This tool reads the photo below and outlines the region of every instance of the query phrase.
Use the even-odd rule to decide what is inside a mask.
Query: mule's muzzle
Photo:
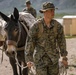
[[[11,57],[15,56],[16,50],[16,42],[9,40],[6,41],[7,46],[6,55],[10,57]]]
[[[12,52],[6,51],[6,55],[10,57],[14,57],[15,55],[15,51],[10,51]]]

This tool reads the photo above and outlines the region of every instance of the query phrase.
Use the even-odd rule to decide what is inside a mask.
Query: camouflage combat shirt
[[[50,27],[47,27],[45,23],[43,17],[42,19],[35,22],[33,26],[30,30],[29,33],[30,33],[30,37],[28,37],[27,42],[25,49],[25,58],[27,62],[30,61],[34,61],[36,63],[46,54],[49,56],[53,63],[57,61],[58,61],[59,57],[59,55],[63,56],[67,56],[66,46],[66,42],[63,30],[63,27],[60,23],[53,19],[52,20],[50,23]],[[40,28],[39,30],[39,24],[43,25],[43,32],[40,37],[38,35],[40,31],[39,32]],[[57,23],[57,33],[56,31],[57,34],[55,38],[55,33],[53,29],[54,28]],[[56,45],[58,45],[59,48],[58,49]]]
[[[31,6],[28,10],[27,6],[26,8],[22,10],[25,12],[30,13],[36,18],[37,14],[36,10],[32,7]]]

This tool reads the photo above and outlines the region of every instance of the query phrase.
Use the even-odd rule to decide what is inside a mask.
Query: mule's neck
[[[18,43],[18,47],[22,47],[25,46],[26,41],[27,37],[27,33],[25,29],[22,24],[20,24],[21,26],[20,25],[21,31],[20,39]],[[29,29],[27,26],[26,27]]]

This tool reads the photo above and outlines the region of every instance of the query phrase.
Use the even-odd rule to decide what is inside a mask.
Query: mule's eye
[[[16,31],[18,31],[18,28],[13,29]]]

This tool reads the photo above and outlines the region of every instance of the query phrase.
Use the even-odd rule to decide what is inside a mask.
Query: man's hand
[[[65,67],[69,66],[68,65],[67,59],[68,61],[67,57],[63,57],[62,62]]]
[[[32,67],[34,63],[29,61],[28,63],[27,61],[27,67],[30,68],[31,68],[31,65]]]
[[[68,66],[68,62],[64,60],[62,60],[63,65],[66,67]]]

